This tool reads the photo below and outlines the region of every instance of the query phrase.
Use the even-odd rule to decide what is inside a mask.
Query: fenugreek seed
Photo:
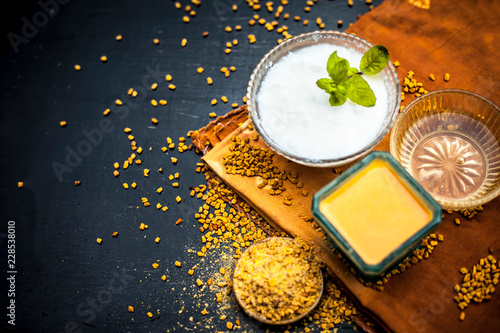
[[[217,100],[215,98],[211,100],[211,105],[216,105],[217,104]]]
[[[159,123],[157,119],[155,118],[151,118],[151,122],[156,125]]]
[[[229,322],[227,322],[226,325],[227,329],[232,330],[234,326],[233,323]]]
[[[152,98],[151,103],[155,108],[158,104],[158,103],[155,99],[153,99]]]
[[[237,108],[239,106],[238,103],[232,103],[231,107],[232,105],[232,108]]]
[[[124,103],[119,99],[117,99],[116,101],[115,99],[115,104],[120,106],[121,105]]]
[[[175,90],[176,88],[176,86],[172,84],[169,84],[168,88],[171,90]]]
[[[163,100],[159,100],[159,104],[163,106],[167,105],[167,101],[162,99]]]
[[[80,71],[81,70],[81,66],[77,64],[74,66],[74,68],[76,71]]]
[[[172,76],[169,74],[167,74],[165,78],[167,82],[168,80],[168,82],[172,81]]]
[[[429,79],[433,81],[435,81],[435,77],[432,73],[430,74],[429,75]]]
[[[111,111],[109,108],[107,109],[103,112],[104,117],[105,116],[109,115],[109,114]]]
[[[101,238],[97,238],[96,241],[98,244],[102,244],[102,239]]]
[[[120,41],[123,39],[122,35],[116,35],[115,40]]]
[[[183,22],[188,23],[190,22],[190,18],[187,16],[183,16]]]
[[[202,33],[202,36],[205,38],[209,36],[209,32],[207,31],[206,31]]]
[[[138,92],[134,90],[132,93],[132,97],[135,97],[133,98],[137,97],[138,93]]]
[[[182,265],[180,261],[175,261],[174,265],[177,267],[181,267],[181,265]]]
[[[154,315],[150,312],[147,312],[147,316],[150,318],[154,317],[152,316]]]
[[[231,53],[231,49],[230,48],[226,48],[224,52],[227,54]]]
[[[207,82],[210,86],[211,85],[213,84],[213,79],[211,77],[207,77]]]
[[[198,73],[200,74],[204,72],[204,71],[203,67],[198,67],[197,70]]]
[[[129,305],[128,307],[128,311],[132,313],[135,311],[133,306]]]
[[[447,73],[445,74],[444,75],[444,81],[448,82],[450,79],[450,75],[451,74]]]
[[[229,26],[226,26],[225,29],[226,32],[231,32],[232,30],[233,29]]]
[[[114,170],[114,173],[113,173],[115,177],[118,177],[119,176],[119,172],[116,170]]]
[[[103,55],[103,57],[102,55],[100,59],[103,63],[107,62],[108,59],[107,56]]]
[[[218,117],[217,116],[215,112],[211,112],[210,114],[209,112],[209,117],[212,118]],[[214,105],[213,103],[212,105]]]
[[[465,312],[461,312],[459,318],[462,322],[465,318]]]
[[[227,97],[226,96],[222,96],[221,99],[222,102],[227,103],[228,101]]]

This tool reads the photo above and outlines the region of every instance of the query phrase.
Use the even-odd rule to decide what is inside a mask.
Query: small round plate
[[[259,274],[268,268],[265,261],[266,258],[260,254],[259,258],[254,257],[263,249],[263,246],[268,246],[270,242],[275,243],[276,248],[283,248],[284,252],[286,247],[294,242],[294,238],[282,237],[270,237],[257,242],[251,245],[241,256],[235,266],[233,277],[233,289],[237,300],[242,309],[251,317],[263,323],[273,325],[285,325],[293,323],[309,315],[314,308],[318,305],[322,295],[324,287],[323,278],[321,270],[318,266],[311,266],[308,272],[315,267],[318,269],[313,273],[319,284],[319,290],[317,294],[317,297],[309,307],[295,316],[281,320],[273,320],[266,317],[254,310],[250,308],[244,300],[242,287],[248,283],[238,278],[243,274],[248,274],[241,271],[243,266],[248,259],[259,265],[255,265],[262,268],[253,270],[250,273],[254,275]],[[289,290],[286,292],[293,297],[293,293]],[[262,289],[264,289],[264,286],[258,286]],[[277,280],[279,283],[279,277]],[[272,270],[267,270],[268,272]],[[280,289],[279,287],[275,289]]]

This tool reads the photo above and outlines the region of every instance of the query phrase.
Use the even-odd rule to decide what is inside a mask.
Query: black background
[[[202,202],[189,196],[189,187],[205,183],[204,175],[194,172],[201,155],[194,152],[160,151],[169,136],[178,144],[178,138],[211,122],[210,111],[221,115],[229,111],[233,102],[241,105],[250,74],[262,56],[276,44],[280,35],[257,24],[251,28],[247,23],[254,13],[242,0],[202,1],[190,23],[181,22],[190,1],[181,1],[183,9],[175,10],[174,1],[62,0],[49,2],[53,12],[46,13],[37,1],[17,2],[1,13],[0,95],[0,239],[2,274],[0,309],[1,327],[22,332],[170,332],[226,330],[226,321],[241,320],[240,332],[283,331],[287,328],[261,325],[243,314],[232,299],[227,309],[217,308],[213,292],[199,292],[193,277],[186,271],[196,264],[207,272],[221,262],[222,254],[215,251],[202,261],[191,250],[197,251],[202,247],[199,225],[194,216]],[[318,1],[309,14],[303,11],[306,1],[290,0],[284,11],[310,20],[309,25],[281,18],[278,23],[287,25],[291,34],[318,30],[315,20],[320,16],[328,29],[343,30],[369,9],[364,0],[355,0],[351,8],[346,0]],[[7,292],[7,228],[9,221],[15,221],[15,282],[16,326],[8,325]],[[144,148],[141,166],[134,165],[113,178],[113,162],[123,163],[132,152],[124,127],[131,127],[139,146]],[[224,53],[225,43],[236,38],[240,42],[229,55]],[[167,176],[180,172],[179,188],[173,189]],[[233,65],[237,68],[228,79],[220,72],[220,67]],[[167,73],[172,75],[176,90],[169,90],[164,78]],[[151,98],[168,100],[168,106],[152,107]],[[125,94],[131,86],[140,92],[136,100]],[[138,189],[123,189],[122,182],[138,182]],[[69,149],[87,155],[67,160]],[[159,211],[154,207],[158,201],[169,206],[168,212]],[[57,176],[53,163],[69,167]],[[227,33],[224,28],[238,24],[244,29]],[[263,6],[258,14],[271,21],[272,17]],[[147,197],[153,206],[145,208],[141,203],[141,197]],[[254,34],[258,42],[249,45],[247,34]],[[291,331],[303,331],[304,322],[299,322]],[[113,102],[119,97],[125,105],[118,108]],[[152,169],[148,179],[143,176],[143,168]],[[150,226],[146,231],[139,231],[140,222]],[[173,265],[176,259],[184,263],[180,270]],[[239,4],[236,14],[229,9],[231,4]],[[155,92],[149,88],[154,81],[160,85]],[[177,205],[174,199],[178,194],[185,200]],[[226,105],[219,100],[224,94],[230,100]],[[107,118],[101,113],[107,108],[113,110]],[[188,38],[187,47],[181,47],[181,38]],[[214,85],[207,85],[206,76],[212,76]],[[171,156],[179,157],[177,165],[170,163]],[[109,57],[106,64],[99,60],[101,54]],[[195,71],[200,65],[206,70],[202,75]],[[135,306],[135,313],[128,313],[127,305]],[[94,145],[84,134],[93,133]],[[150,120],[153,116],[160,121],[155,127]],[[161,185],[166,190],[160,195],[155,192]],[[181,225],[174,225],[178,217],[185,219]],[[218,105],[210,106],[212,98],[218,98]],[[352,327],[344,323],[343,330],[351,332]],[[156,271],[151,265],[158,260],[160,266]],[[117,34],[124,35],[121,42],[114,40]],[[80,73],[74,70],[75,63],[82,66]],[[151,320],[145,315],[149,310],[155,315]],[[17,181],[25,182],[22,190],[17,187]],[[206,303],[209,315],[201,315]],[[67,128],[59,126],[61,120],[67,121]],[[108,132],[101,132],[104,119]],[[101,245],[96,244],[96,237],[104,239]],[[207,38],[201,37],[204,31],[211,32]],[[110,237],[114,231],[120,232],[117,238]],[[152,44],[155,37],[161,41],[159,45]],[[162,237],[159,245],[154,242],[155,237]],[[164,274],[169,278],[164,282],[159,278]],[[219,319],[221,313],[229,317],[225,320]],[[341,19],[344,23],[340,28],[336,22]],[[321,330],[310,324],[316,333]],[[76,188],[74,180],[82,181]],[[163,166],[163,174],[156,171]]]

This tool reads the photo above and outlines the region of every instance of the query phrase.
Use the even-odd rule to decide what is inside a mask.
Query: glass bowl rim
[[[416,98],[407,105],[397,117],[393,125],[393,129],[398,128],[404,116],[418,104],[430,98],[435,95],[453,95],[455,94],[467,96],[474,98],[490,106],[497,111],[500,118],[500,107],[488,99],[474,92],[466,90],[454,88],[444,88],[446,89],[441,89],[430,92]],[[500,195],[500,180],[499,178],[496,188],[492,188],[487,194],[479,198],[468,200],[463,200],[459,201],[453,200],[449,200],[438,198],[434,199],[441,205],[443,209],[450,209],[454,210],[461,209],[473,208],[487,203],[494,199]],[[396,144],[396,131],[392,130],[390,136],[390,152],[397,161],[400,162],[399,154],[397,153]]]
[[[390,60],[384,71],[388,71],[387,75],[393,79],[395,83],[396,93],[395,91],[396,101],[393,109],[388,112],[389,117],[387,122],[372,142],[353,153],[342,157],[329,159],[309,159],[289,153],[283,149],[274,144],[257,120],[256,100],[252,97],[252,92],[257,89],[256,82],[256,77],[260,70],[265,69],[265,64],[271,56],[281,49],[300,40],[316,35],[328,37],[329,36],[351,39],[357,42],[365,45],[369,48],[375,45],[356,35],[344,32],[333,30],[325,30],[323,31],[315,31],[298,34],[276,45],[264,55],[252,72],[248,83],[246,96],[247,100],[247,108],[252,124],[259,135],[263,140],[272,150],[290,160],[300,164],[312,167],[333,167],[345,165],[365,155],[378,145],[389,132],[392,127],[399,112],[401,88],[400,81],[395,67]]]

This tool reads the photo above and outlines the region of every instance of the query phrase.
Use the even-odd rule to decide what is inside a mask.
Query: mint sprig
[[[368,83],[362,76],[363,74],[370,75],[374,75],[383,70],[388,63],[390,58],[388,50],[383,45],[376,45],[363,54],[360,64],[360,70],[350,66],[349,62],[345,59],[338,56],[335,50],[328,59],[326,68],[330,78],[324,78],[320,79],[316,82],[317,86],[330,95],[329,101],[331,106],[338,106],[344,104],[349,99],[353,102],[362,106],[369,107],[374,106],[376,102],[376,98],[371,88]]]

